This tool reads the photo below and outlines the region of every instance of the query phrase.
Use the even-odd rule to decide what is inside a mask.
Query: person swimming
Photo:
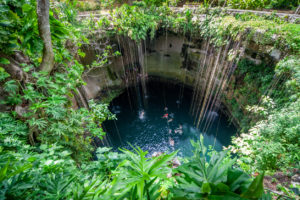
[[[179,127],[174,130],[174,133],[179,133],[181,135],[183,132],[182,128],[183,128],[181,124],[180,123]]]
[[[168,119],[169,114],[167,113],[163,115],[162,118],[164,118]]]
[[[169,142],[172,147],[174,146],[175,142],[170,136],[169,138]]]
[[[139,119],[141,119],[141,120],[145,118],[145,111],[143,110],[141,111],[140,111],[139,115]]]
[[[154,152],[152,155],[152,157],[158,157],[162,155],[163,153],[159,151],[158,152]]]
[[[169,123],[173,121],[172,117],[171,120],[170,118],[167,122]]]

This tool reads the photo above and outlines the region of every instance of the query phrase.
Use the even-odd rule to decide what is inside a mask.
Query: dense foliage
[[[248,175],[239,169],[232,167],[236,160],[229,158],[226,151],[220,153],[212,152],[209,153],[209,161],[206,160],[207,154],[207,150],[203,143],[203,136],[201,136],[201,140],[196,143],[192,141],[192,144],[195,148],[194,156],[186,163],[178,167],[175,171],[181,175],[176,177],[177,185],[173,188],[174,198],[199,199],[203,199],[207,198],[212,199],[253,199],[260,198],[264,192],[262,184],[263,174],[257,176],[253,182],[251,183]]]
[[[275,70],[276,75],[282,79],[280,80],[275,80],[281,82],[285,80],[283,85],[280,88],[276,87],[270,88],[270,87],[274,81],[268,81],[271,83],[264,83],[268,88],[264,89],[261,95],[268,93],[274,100],[264,97],[259,105],[252,104],[249,108],[250,116],[258,121],[249,131],[247,134],[243,134],[239,137],[234,139],[234,143],[237,148],[233,151],[241,153],[242,157],[241,165],[243,165],[247,170],[256,168],[263,169],[276,170],[286,168],[295,168],[299,167],[299,143],[298,139],[299,135],[299,122],[300,118],[299,113],[300,109],[299,102],[299,88],[300,84],[299,73],[299,58],[295,56],[291,56],[286,58],[278,63]]]
[[[26,63],[22,63],[21,67],[27,74],[29,80],[21,81],[11,79],[9,74],[2,70],[1,73],[1,80],[3,84],[3,89],[6,95],[2,100],[2,104],[13,106],[16,109],[11,114],[21,119],[28,128],[28,139],[33,146],[37,142],[52,144],[53,143],[58,143],[73,151],[73,157],[80,160],[85,159],[89,159],[91,148],[90,142],[92,137],[101,137],[105,134],[98,125],[107,118],[112,117],[105,105],[97,105],[92,103],[89,110],[83,108],[76,110],[72,109],[72,103],[71,98],[78,92],[77,88],[84,84],[81,76],[85,68],[76,61],[72,60],[74,56],[69,49],[65,47],[64,43],[72,41],[78,43],[81,39],[75,29],[68,20],[73,20],[68,16],[72,11],[72,7],[68,8],[64,8],[65,5],[57,5],[53,11],[59,13],[64,9],[69,11],[60,15],[60,21],[50,14],[50,22],[55,55],[55,59],[57,63],[56,69],[50,77],[43,72],[35,72],[41,60],[42,45],[37,33],[29,31],[19,31],[20,27],[24,27],[28,29],[37,29],[37,19],[34,17],[35,3],[24,2],[16,5],[23,9],[14,11],[14,9],[7,11],[12,14],[7,16],[23,16],[23,26],[17,25],[9,27],[9,30],[14,31],[14,34],[9,34],[13,39],[6,40],[5,35],[0,39],[9,43],[3,43],[1,48],[6,51],[2,53],[12,54],[15,52],[23,52],[33,60]],[[15,5],[13,0],[3,2],[8,8]],[[15,21],[14,17],[7,17],[4,22]],[[1,64],[9,64],[9,60],[2,58]],[[67,31],[66,26],[70,27],[71,31]],[[2,133],[10,135],[10,131]],[[15,48],[4,48],[5,46],[13,47]],[[3,30],[7,30],[6,25]],[[40,45],[40,48],[35,47]],[[16,135],[20,134],[17,131]],[[88,136],[87,131],[90,133]],[[27,12],[32,14],[26,14]]]
[[[160,6],[165,3],[171,5],[177,5],[190,4],[199,5],[207,7],[214,6],[234,8],[235,9],[250,9],[254,10],[271,9],[279,10],[284,9],[296,9],[299,4],[299,0],[143,0],[147,5],[151,5]],[[129,0],[91,0],[87,1],[79,1],[77,7],[82,11],[86,11],[97,10],[105,8],[110,9],[114,7],[119,6],[125,3],[131,4],[135,1]]]
[[[226,5],[233,8],[246,9],[264,9],[262,8],[271,9],[289,9],[297,7],[299,5],[299,1],[297,0],[289,0],[291,1],[283,0],[244,0],[246,1],[238,0],[229,0]]]
[[[105,135],[101,127],[102,121],[115,118],[109,111],[106,104],[97,104],[93,101],[83,102],[81,107],[74,110],[74,100],[80,96],[80,87],[85,84],[82,78],[85,67],[76,60],[85,54],[80,50],[81,43],[89,43],[84,33],[88,30],[112,26],[114,34],[125,35],[138,42],[153,37],[159,27],[190,36],[200,36],[208,39],[217,46],[225,45],[228,37],[234,40],[244,39],[248,42],[251,38],[258,44],[271,44],[276,33],[275,47],[296,55],[300,49],[300,30],[299,25],[286,22],[275,17],[260,17],[248,14],[233,16],[227,16],[220,10],[201,9],[197,12],[207,14],[204,20],[199,19],[188,10],[181,13],[174,14],[168,6],[168,2],[155,0],[136,2],[132,6],[124,5],[112,12],[112,18],[103,17],[98,22],[90,21],[79,24],[76,19],[76,1],[51,2],[50,23],[53,48],[55,55],[55,66],[50,75],[38,70],[43,54],[43,45],[39,34],[36,12],[36,2],[32,0],[0,0],[0,66],[15,64],[13,57],[20,53],[26,58],[24,62],[17,62],[18,67],[27,75],[25,79],[14,79],[4,68],[0,68],[1,89],[5,96],[1,98],[4,111],[0,113],[0,199],[7,199],[225,199],[270,199],[270,195],[264,195],[262,180],[265,170],[274,171],[299,167],[299,103],[300,73],[298,56],[289,56],[277,64],[275,68],[258,65],[242,59],[236,72],[248,85],[237,86],[237,92],[249,96],[245,102],[248,106],[249,116],[242,128],[245,133],[233,139],[231,150],[238,155],[238,159],[233,159],[228,151],[207,153],[202,140],[193,143],[195,148],[194,156],[183,161],[181,167],[173,168],[176,152],[148,158],[148,153],[138,148],[133,147],[133,152],[122,148],[121,153],[112,152],[109,148],[94,148],[93,143],[95,138],[102,139]],[[273,6],[278,8],[293,7],[296,3],[281,5],[282,1],[265,1],[260,6],[259,1],[231,1],[226,2],[233,7],[245,8]],[[259,170],[259,174],[254,180],[245,171],[251,173]],[[273,87],[274,78],[283,85],[281,88]],[[88,68],[103,66],[105,59]]]
[[[240,154],[243,155],[240,161],[245,168],[249,170],[249,168],[252,170],[256,168],[261,169],[274,169],[295,168],[299,167],[299,144],[298,140],[299,126],[299,99],[297,101],[285,107],[271,111],[271,113],[266,119],[259,122],[249,130],[249,133],[243,134],[238,138],[234,138],[234,143],[237,147]],[[251,164],[255,163],[255,165]]]
[[[208,197],[227,194],[238,198],[242,192],[242,197],[249,198],[256,198],[261,196],[263,191],[262,180],[262,176],[258,176],[252,183],[250,177],[241,171],[231,166],[236,161],[224,156],[227,154],[223,151],[221,154],[214,152],[209,162],[205,161],[205,156],[200,154],[202,146],[196,146],[194,157],[200,160],[185,163],[177,170],[173,171],[171,167],[173,162],[170,162],[177,152],[166,154],[153,158],[146,158],[147,153],[138,148],[132,152],[125,149],[120,153],[111,152],[109,148],[98,148],[96,152],[97,160],[83,163],[79,166],[71,157],[71,152],[66,150],[61,146],[44,144],[37,147],[30,147],[29,145],[18,143],[18,153],[2,147],[0,157],[1,162],[0,177],[1,199],[160,199],[162,198],[167,199],[176,198],[175,196],[182,195],[181,188],[187,189],[186,186],[188,180],[187,176],[193,174],[198,174],[200,170],[204,172],[208,171],[210,174],[203,187],[202,194]],[[183,169],[190,169],[187,174],[182,177],[187,180],[182,182],[181,178],[176,175],[177,171],[184,173]],[[197,182],[189,184],[203,184],[201,178],[193,181]],[[187,199],[196,199],[191,195],[184,198]],[[233,177],[240,177],[237,181],[233,181]],[[189,167],[195,164],[197,168],[191,168]],[[215,188],[212,193],[208,188]],[[10,121],[13,123],[20,123],[16,121]],[[167,177],[171,172],[173,176]],[[266,194],[264,198],[270,198]],[[176,176],[177,183],[173,177]],[[251,193],[254,190],[258,192]]]

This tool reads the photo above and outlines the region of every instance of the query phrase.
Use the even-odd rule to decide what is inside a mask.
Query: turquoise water
[[[194,125],[194,119],[189,112],[192,96],[192,91],[180,84],[167,83],[155,80],[147,82],[147,96],[143,98],[141,90],[141,86],[134,88],[130,88],[110,103],[110,110],[117,115],[117,120],[113,121],[105,121],[104,128],[108,135],[111,144],[114,150],[121,148],[131,149],[130,144],[134,146],[139,146],[141,149],[146,150],[151,154],[155,152],[169,152],[179,149],[179,156],[188,156],[192,155],[192,147],[190,143],[191,139],[195,140],[199,139],[201,133],[204,137],[204,144],[207,146],[212,145],[215,150],[220,151],[225,146],[229,145],[231,140],[231,136],[235,135],[236,129],[233,125],[229,123],[227,118],[219,112],[211,112],[208,114],[214,116],[213,122],[208,131],[203,132],[202,128],[197,129]],[[167,119],[165,114],[169,114]]]

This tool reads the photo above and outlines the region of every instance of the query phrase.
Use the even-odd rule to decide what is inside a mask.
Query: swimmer
[[[139,115],[139,117],[141,120],[145,118],[145,114],[144,110],[142,110]]]
[[[181,165],[181,163],[177,157],[175,157],[172,161],[172,168],[176,168]]]
[[[172,117],[171,120],[170,118],[167,122],[169,123],[173,121]]]
[[[169,129],[169,134],[173,133],[172,132],[172,129]]]
[[[168,113],[164,114],[162,118],[164,118],[168,119]]]
[[[173,132],[178,133],[181,135],[183,133],[182,128],[183,128],[181,124],[180,124],[178,128],[174,130],[176,131]]]
[[[164,111],[168,111],[168,108],[166,107],[165,106]]]
[[[170,136],[169,138],[169,142],[171,146],[174,146],[175,142],[174,141]]]
[[[159,151],[158,152],[154,152],[152,155],[152,157],[158,157],[162,155],[163,153]]]

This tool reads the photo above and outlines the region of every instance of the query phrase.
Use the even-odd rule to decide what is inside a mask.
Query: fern
[[[39,119],[31,118],[33,119],[29,119],[28,122],[30,126],[34,127],[38,127],[40,129],[46,128],[48,123],[46,120],[41,118]]]
[[[4,88],[4,89],[6,92],[15,94],[17,93],[19,88],[17,82],[14,80],[10,80],[6,82],[5,81]]]

